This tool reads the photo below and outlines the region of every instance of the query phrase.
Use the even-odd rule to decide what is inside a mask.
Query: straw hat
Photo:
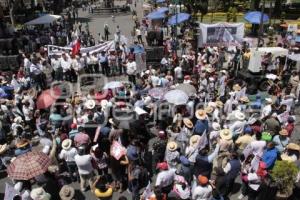
[[[231,129],[224,129],[220,131],[220,137],[225,140],[231,140],[232,138],[232,134],[230,130]]]
[[[5,152],[7,149],[7,144],[6,143],[2,145],[0,145],[0,155],[4,153],[5,153]]]
[[[31,191],[30,196],[33,200],[49,200],[51,199],[51,195],[50,194],[45,192],[45,190],[41,187],[37,188],[36,188]]]
[[[287,155],[287,153],[286,155],[285,153],[281,155],[281,159],[284,161],[293,162],[295,161],[292,157]]]
[[[186,118],[184,118],[183,121],[184,125],[189,128],[191,128],[189,129],[193,128],[193,123],[190,119]]]
[[[279,134],[283,136],[287,136],[288,135],[288,131],[285,129],[281,129],[283,130],[279,131]]]
[[[292,150],[300,151],[300,146],[297,144],[293,143],[289,143],[286,148]]]
[[[222,101],[217,101],[215,102],[217,107],[222,108],[224,104],[223,103]]]
[[[237,119],[241,121],[245,120],[245,114],[241,112],[235,112],[235,115],[234,115],[236,119]]]
[[[73,199],[75,195],[75,191],[73,187],[66,185],[64,185],[61,189],[59,193],[59,195],[61,199],[62,200],[71,200]]]
[[[210,106],[209,106],[205,108],[205,112],[209,114],[213,112],[214,108]]]
[[[236,91],[240,91],[241,90],[241,86],[240,88],[239,84],[235,84],[233,87],[233,90]]]
[[[197,119],[204,120],[207,116],[205,110],[201,109],[197,110],[197,112],[196,110],[195,115]]]
[[[245,103],[249,103],[250,101],[248,97],[246,96],[244,96],[240,98],[240,102],[241,101]]]
[[[176,142],[172,141],[170,142],[168,142],[167,147],[168,150],[171,151],[175,151],[176,150],[178,146]]]
[[[62,143],[62,148],[65,150],[71,149],[70,148],[72,144],[72,140],[70,139],[65,139]]]
[[[94,108],[96,104],[94,100],[90,99],[86,101],[88,102],[85,103],[85,107],[88,109],[93,109]]]
[[[271,104],[273,103],[273,100],[270,98],[265,98],[266,103]]]
[[[21,140],[17,142],[16,146],[17,148],[21,148],[27,146],[29,144],[29,140],[25,139],[21,139]]]
[[[190,146],[194,146],[194,145],[198,144],[198,143],[201,138],[199,135],[195,135],[191,136],[191,137],[189,141]]]

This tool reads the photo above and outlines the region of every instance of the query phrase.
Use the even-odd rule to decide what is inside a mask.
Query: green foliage
[[[271,175],[274,180],[276,183],[280,192],[285,193],[288,191],[292,190],[294,184],[299,170],[298,169],[296,165],[292,162],[284,161],[278,161],[280,160],[276,161],[274,168],[272,170]]]

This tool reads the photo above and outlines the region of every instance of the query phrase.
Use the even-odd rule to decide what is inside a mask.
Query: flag
[[[72,54],[73,56],[77,55],[80,51],[81,43],[80,45],[80,40],[79,39],[75,40],[75,41],[72,47]]]

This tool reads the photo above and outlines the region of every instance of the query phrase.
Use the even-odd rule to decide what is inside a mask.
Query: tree
[[[184,4],[187,9],[189,13],[197,14],[199,11],[201,14],[201,23],[203,20],[203,18],[206,13],[207,15],[208,9],[208,0],[185,0],[184,3]]]

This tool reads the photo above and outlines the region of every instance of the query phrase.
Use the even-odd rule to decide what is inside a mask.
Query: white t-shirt
[[[163,171],[159,173],[158,174],[156,180],[155,186],[165,187],[170,185],[172,184],[174,180],[175,174],[176,169],[168,169],[170,170]]]
[[[126,64],[127,68],[127,74],[130,75],[134,75],[137,69],[136,66],[136,62],[132,61],[134,62],[129,62]]]
[[[92,158],[91,155],[83,155],[81,156],[77,154],[75,157],[75,161],[78,168],[79,174],[81,174],[85,175],[89,174],[93,171],[93,167],[91,162]]]
[[[60,160],[61,159],[63,159],[67,162],[71,162],[75,161],[75,156],[77,155],[77,151],[76,148],[72,147],[74,148],[72,148],[68,150],[62,149],[62,150],[59,155]]]
[[[208,185],[204,187],[202,186],[198,186],[194,188],[196,189],[192,190],[192,199],[195,200],[208,200],[212,198],[212,187],[209,185]]]
[[[65,72],[71,69],[71,62],[69,58],[66,59],[66,60],[62,58],[61,61],[61,65],[63,69],[63,72]]]
[[[179,78],[183,76],[182,72],[182,68],[179,66],[178,66],[174,69],[175,77],[178,78]]]

